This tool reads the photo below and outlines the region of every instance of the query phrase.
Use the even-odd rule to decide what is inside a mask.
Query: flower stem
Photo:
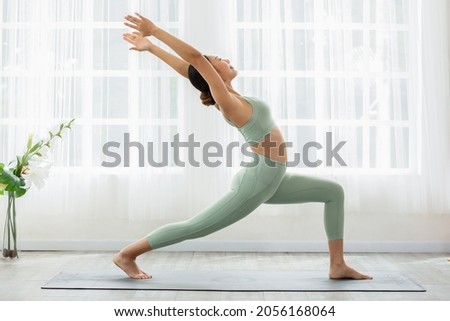
[[[8,238],[7,247],[9,251],[11,248],[11,216],[12,198],[12,193],[9,193],[8,196],[8,201],[7,220],[7,232]]]
[[[13,236],[14,252],[16,257],[18,257],[17,244],[17,233],[16,214],[16,199],[14,195],[14,193],[11,194],[13,194],[12,199],[12,216],[13,214],[12,221],[12,232]]]
[[[3,255],[11,258],[18,257],[17,248],[17,239],[16,220],[15,197],[14,192],[8,192],[8,204],[6,220],[5,225],[5,231],[4,242],[7,244],[3,244],[4,249],[3,250]]]

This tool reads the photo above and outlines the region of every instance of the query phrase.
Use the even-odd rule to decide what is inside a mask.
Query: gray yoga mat
[[[97,271],[93,270],[67,270],[61,272],[45,284],[41,289],[94,289],[129,290],[201,291],[266,292],[425,292],[425,289],[399,272],[384,272],[376,271],[368,272],[375,278],[371,280],[331,280],[327,278],[327,271],[299,271],[295,272],[273,271],[190,271],[186,270],[180,271],[156,270],[152,272],[153,278],[146,280],[134,280],[129,278],[120,270]]]

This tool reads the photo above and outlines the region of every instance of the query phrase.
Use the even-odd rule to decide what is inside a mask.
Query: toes
[[[151,277],[151,276],[145,273],[141,273],[143,274],[140,274],[139,279],[150,279]]]

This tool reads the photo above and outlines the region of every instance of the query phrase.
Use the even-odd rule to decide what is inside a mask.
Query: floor
[[[113,290],[44,290],[39,288],[62,270],[72,268],[110,269],[115,268],[111,261],[113,252],[32,252],[20,252],[20,258],[16,260],[0,259],[0,300],[25,301],[57,300],[74,301],[90,300],[95,301],[113,300],[118,301],[139,301],[143,300],[162,301],[225,301],[319,301],[326,300],[333,301],[364,300],[391,301],[395,300],[414,301],[422,300],[429,301],[450,301],[450,263],[447,259],[449,253],[350,253],[346,255],[347,264],[361,271],[399,271],[425,288],[427,292],[403,293],[369,293],[355,292],[339,293],[295,292],[216,292]],[[292,271],[300,269],[305,270],[323,270],[324,277],[327,277],[328,255],[324,253],[255,253],[221,252],[162,252],[156,251],[140,257],[138,262],[143,270],[151,274],[151,268],[160,269],[182,269],[209,270],[213,269],[230,270],[269,270]]]

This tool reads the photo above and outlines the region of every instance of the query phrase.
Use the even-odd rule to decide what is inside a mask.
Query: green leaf
[[[32,140],[33,136],[31,133],[28,137],[27,148],[28,151],[30,149],[32,145]]]
[[[36,151],[41,147],[43,142],[41,141],[40,141],[34,145],[29,151],[29,153],[32,153]]]
[[[27,190],[21,187],[19,187],[15,189],[15,194],[17,198],[23,196],[26,192]]]
[[[0,177],[1,177],[1,182],[2,184],[6,184],[7,186],[5,189],[9,191],[9,188],[13,189],[17,186],[23,186],[24,184],[24,182],[20,180],[20,178],[14,175],[12,171],[11,173],[11,170],[7,168],[3,168],[3,170]]]
[[[6,184],[0,183],[0,195],[4,195],[4,192],[7,186]]]
[[[17,165],[16,166],[15,171],[14,169],[13,174],[19,170],[20,171],[25,162],[25,154],[22,158],[22,161],[20,161],[19,156],[16,156]]]
[[[4,190],[5,189],[7,185],[6,176],[3,176],[4,168],[4,164],[2,163],[0,163],[0,190]]]

